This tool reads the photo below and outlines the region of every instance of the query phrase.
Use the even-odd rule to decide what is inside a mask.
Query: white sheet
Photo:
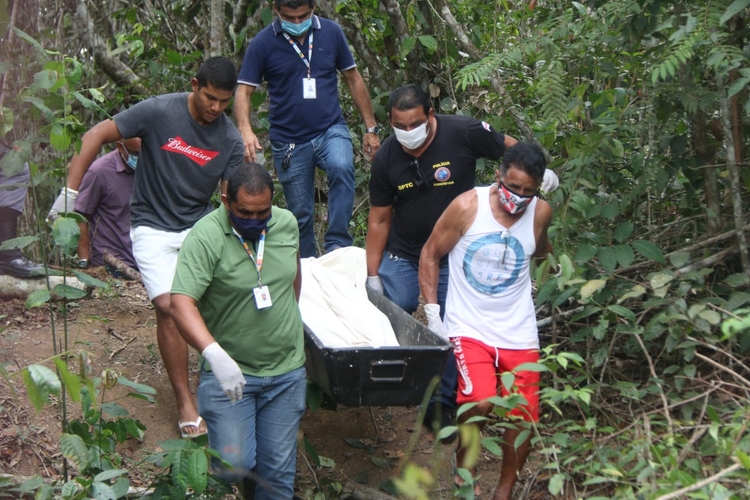
[[[318,258],[306,258],[301,260],[302,286],[300,301],[300,308],[303,321],[326,347],[365,347],[398,346],[398,341],[387,317],[368,300],[365,285],[367,272],[365,250],[357,247],[347,247],[338,249]]]

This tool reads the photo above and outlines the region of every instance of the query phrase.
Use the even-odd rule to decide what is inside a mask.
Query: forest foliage
[[[385,107],[390,89],[413,82],[428,90],[436,112],[474,115],[516,138],[536,141],[546,149],[562,186],[548,197],[555,213],[551,235],[556,252],[535,274],[545,356],[544,419],[533,435],[550,493],[586,498],[747,498],[750,478],[750,256],[748,251],[750,171],[747,166],[750,68],[750,0],[688,2],[673,0],[501,1],[394,0],[319,1],[315,11],[342,24],[371,93],[379,123],[388,124]],[[221,53],[240,63],[248,40],[272,20],[271,3],[252,0],[232,2],[203,0],[65,1],[0,0],[0,104],[2,137],[15,148],[0,163],[4,173],[13,173],[27,160],[33,172],[32,200],[25,218],[28,250],[38,256],[56,252],[42,220],[65,175],[65,168],[82,133],[93,124],[150,95],[189,89],[189,80],[204,57]],[[351,229],[357,244],[365,244],[369,163],[361,152],[356,157],[358,199]],[[430,472],[406,467],[400,484],[417,497],[427,491]],[[343,86],[342,99],[356,146],[360,146],[364,126]],[[263,92],[254,93],[254,126],[263,137],[268,127]],[[495,165],[479,161],[479,178],[489,182]]]

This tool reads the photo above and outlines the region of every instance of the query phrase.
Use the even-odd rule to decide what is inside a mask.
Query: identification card
[[[257,309],[263,309],[272,306],[272,302],[269,291],[268,286],[261,286],[253,289],[253,291]]]
[[[303,78],[303,99],[316,99],[316,78]]]

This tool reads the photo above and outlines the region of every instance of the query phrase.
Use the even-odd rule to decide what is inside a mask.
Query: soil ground
[[[326,498],[336,498],[335,490],[338,485],[357,485],[377,489],[391,478],[400,476],[406,459],[438,473],[428,498],[453,498],[451,457],[454,447],[435,443],[431,435],[418,426],[418,409],[402,407],[373,407],[339,408],[335,411],[325,410],[307,411],[302,422],[302,431],[319,455],[330,459],[327,467],[313,466],[302,452],[298,453],[297,488],[301,497],[310,496],[313,491],[323,492]],[[96,377],[104,368],[111,368],[129,379],[155,388],[157,404],[125,397],[116,391],[105,396],[107,400],[115,399],[147,427],[143,440],[128,440],[118,450],[123,456],[135,458],[158,448],[161,442],[179,437],[177,426],[178,414],[167,376],[156,345],[154,312],[141,283],[106,279],[102,272],[95,272],[96,276],[112,284],[111,289],[96,292],[90,297],[70,306],[67,325],[68,346],[72,349],[84,349],[92,354],[92,372]],[[49,479],[59,478],[61,473],[59,400],[55,398],[38,413],[31,407],[20,374],[21,369],[31,364],[44,362],[54,354],[49,306],[28,310],[20,300],[0,301],[0,362],[10,376],[7,380],[0,379],[0,473],[22,476],[40,475]],[[546,498],[547,485],[544,474],[525,470],[515,498]],[[500,466],[499,458],[484,453],[479,464],[480,484],[487,498],[496,483]],[[148,471],[132,470],[129,479],[134,486],[147,484]],[[62,343],[64,328],[62,319],[56,313],[54,323],[57,342]],[[191,380],[197,381],[197,355],[191,351]],[[77,403],[68,402],[69,412],[75,417],[80,410]]]

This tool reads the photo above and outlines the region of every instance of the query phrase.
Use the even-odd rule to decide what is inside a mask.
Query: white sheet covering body
[[[365,284],[367,272],[365,250],[357,247],[344,247],[317,258],[301,258],[302,286],[299,306],[303,321],[321,342],[327,347],[378,347],[399,345],[392,327],[386,315],[368,300]]]

